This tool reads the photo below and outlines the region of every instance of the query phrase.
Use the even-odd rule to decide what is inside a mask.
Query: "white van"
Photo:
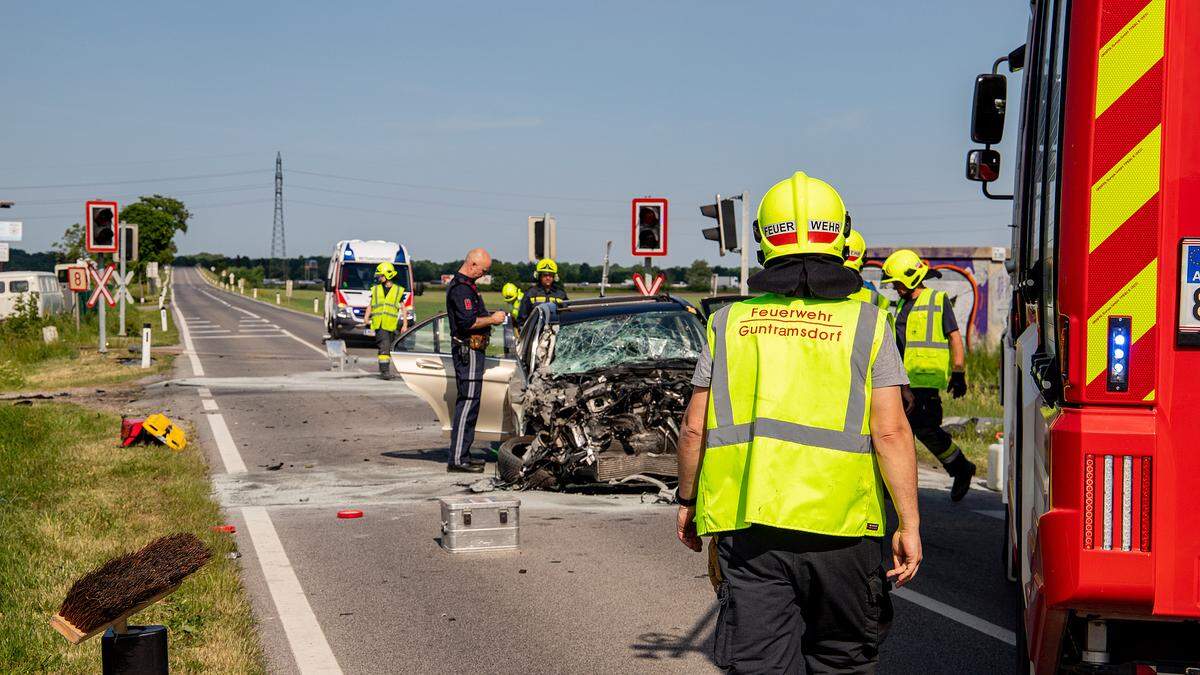
[[[67,305],[63,291],[54,273],[29,271],[14,271],[10,272],[0,272],[0,320],[15,313],[18,299],[30,294],[37,300],[39,315],[43,316],[64,311]]]
[[[398,273],[395,281],[405,289],[403,302],[410,324],[414,322],[416,317],[413,308],[414,285],[407,249],[398,243],[378,240],[344,240],[335,245],[325,280],[325,311],[326,331],[334,339],[354,334],[368,336],[374,335],[372,331],[359,325],[370,302],[370,289],[374,282],[374,270],[380,262],[392,262]]]

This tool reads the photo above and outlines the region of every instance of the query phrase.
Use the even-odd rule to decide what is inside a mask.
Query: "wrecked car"
[[[583,484],[672,480],[676,474],[675,452],[682,418],[691,390],[690,380],[701,349],[705,348],[704,326],[697,310],[684,300],[665,296],[590,299],[538,306],[523,323],[520,340],[514,339],[511,326],[505,326],[503,343],[494,339],[485,362],[484,383],[476,438],[503,442],[498,451],[498,470],[503,481],[525,488],[559,488]],[[392,354],[392,366],[418,396],[432,406],[447,435],[456,394],[450,351],[448,322],[443,314],[416,326],[399,338]]]

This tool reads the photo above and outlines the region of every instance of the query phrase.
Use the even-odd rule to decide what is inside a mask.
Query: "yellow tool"
[[[186,438],[183,430],[171,422],[171,420],[161,413],[156,413],[147,417],[143,423],[143,429],[162,443],[175,450],[183,450],[186,445]]]

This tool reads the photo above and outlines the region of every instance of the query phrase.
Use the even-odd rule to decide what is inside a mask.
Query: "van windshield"
[[[374,282],[374,272],[378,263],[356,262],[345,262],[342,266],[338,286],[339,290],[350,290],[369,291]],[[396,264],[397,276],[393,281],[404,287],[408,287],[408,266],[404,264]]]

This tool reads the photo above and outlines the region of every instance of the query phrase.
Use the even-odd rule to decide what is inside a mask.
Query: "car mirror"
[[[971,122],[971,138],[973,142],[988,145],[999,143],[1002,139],[1005,117],[1007,84],[1005,75],[993,74],[981,74],[976,77]]]
[[[987,183],[997,180],[1000,172],[1000,155],[998,151],[991,149],[973,149],[968,152],[966,162],[966,178],[971,181]]]
[[[324,281],[324,288],[325,292],[333,292],[334,291],[332,280],[327,277]]]

